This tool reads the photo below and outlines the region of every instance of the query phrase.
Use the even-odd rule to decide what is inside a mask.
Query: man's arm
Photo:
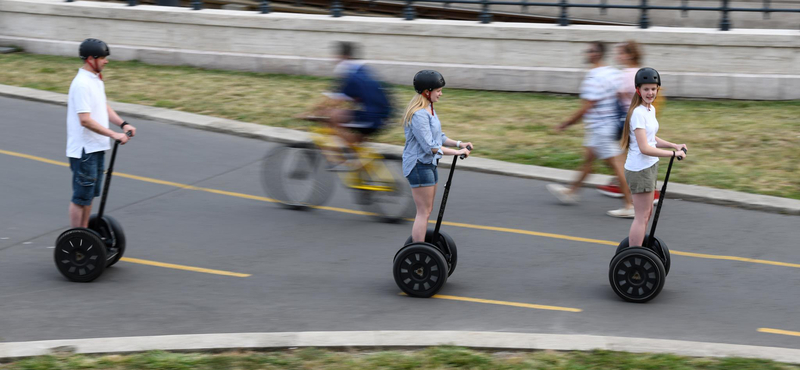
[[[132,125],[125,122],[107,103],[107,112],[108,110],[109,121],[119,126],[126,132],[130,131],[131,133],[130,137],[135,136],[136,132],[136,128]],[[124,127],[121,126],[125,123]]]
[[[590,109],[595,105],[595,101],[586,100],[582,100],[582,106],[567,120],[560,125],[556,127],[556,131],[558,132],[562,131],[569,126],[574,124],[583,117],[586,113]]]
[[[101,125],[93,119],[91,117],[90,113],[78,113],[81,125],[86,128],[94,132],[111,138],[119,141],[124,144],[129,139],[126,135],[119,133],[113,131]]]

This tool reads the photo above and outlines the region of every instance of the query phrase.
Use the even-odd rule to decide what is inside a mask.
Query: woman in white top
[[[656,136],[659,126],[653,105],[661,85],[661,80],[658,72],[652,68],[641,68],[635,75],[636,94],[633,98],[628,112],[621,143],[622,148],[627,150],[627,159],[625,165],[625,177],[632,193],[635,215],[629,234],[629,241],[631,246],[642,246],[645,233],[653,208],[652,201],[658,175],[658,157],[673,157],[684,158],[687,154],[680,150],[687,148],[685,144],[675,144],[662,139]],[[662,150],[656,148],[672,148],[676,151]]]

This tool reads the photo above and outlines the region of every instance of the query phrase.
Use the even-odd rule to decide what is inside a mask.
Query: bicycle
[[[329,200],[334,190],[335,175],[332,169],[346,160],[340,146],[336,141],[333,128],[319,127],[312,130],[311,142],[282,145],[269,151],[262,161],[261,179],[263,188],[268,195],[282,205],[294,209],[307,209],[320,206]],[[402,159],[399,155],[383,154],[362,145],[354,148],[358,167],[346,172],[336,172],[344,186],[353,191],[356,202],[370,215],[383,222],[395,222],[412,217],[416,213],[410,186],[405,179],[402,172]],[[306,120],[321,121],[324,117],[305,117]]]

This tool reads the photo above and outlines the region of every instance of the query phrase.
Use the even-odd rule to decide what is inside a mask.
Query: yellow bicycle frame
[[[395,191],[395,180],[389,169],[384,162],[384,157],[379,153],[369,148],[362,146],[354,146],[353,148],[357,155],[360,166],[357,170],[345,173],[340,173],[340,177],[345,186],[354,189],[370,191]],[[327,127],[320,127],[312,129],[312,141],[321,151],[326,158],[331,163],[335,163],[343,161],[341,154],[341,145],[336,142],[334,129]]]

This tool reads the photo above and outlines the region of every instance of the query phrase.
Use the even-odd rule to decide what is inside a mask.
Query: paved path
[[[623,303],[608,286],[607,270],[616,242],[626,234],[631,222],[604,216],[605,210],[618,206],[617,201],[584,189],[584,203],[573,207],[556,204],[542,181],[458,171],[445,218],[464,225],[443,227],[459,244],[459,267],[437,299],[416,299],[400,296],[391,275],[391,258],[410,232],[410,224],[382,224],[345,210],[358,210],[349,193],[338,188],[327,210],[289,211],[265,200],[259,181],[259,161],[273,143],[133,119],[140,135],[120,149],[108,210],[125,227],[129,248],[125,259],[89,285],[67,282],[54,268],[52,247],[58,234],[66,228],[70,187],[65,148],[64,107],[0,97],[0,151],[0,277],[0,342],[35,340],[179,334],[353,330],[453,330],[622,336],[800,348],[800,337],[758,331],[767,328],[800,332],[800,265],[798,217],[674,200],[666,203],[658,231],[673,251],[673,266],[662,294],[648,305]],[[245,277],[196,271],[192,268],[213,269]],[[539,309],[536,304],[581,311]],[[184,270],[152,263],[186,266]],[[198,190],[180,188],[180,184],[196,186]]]

